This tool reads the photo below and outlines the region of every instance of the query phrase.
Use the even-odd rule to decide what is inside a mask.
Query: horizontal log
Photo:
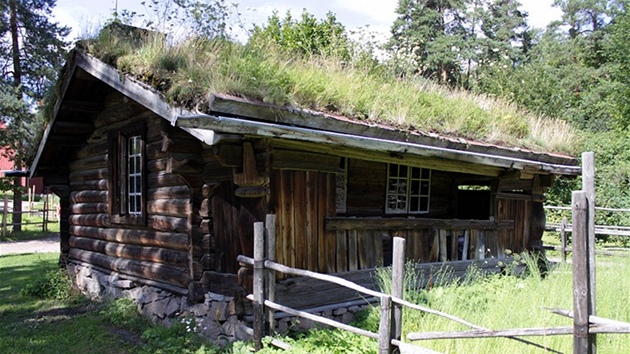
[[[188,235],[184,233],[166,232],[158,232],[145,230],[131,229],[124,229],[102,228],[75,225],[70,227],[70,234],[79,237],[83,237],[103,240],[105,241],[144,246],[151,247],[157,247],[183,251],[188,251]]]
[[[186,184],[182,178],[176,174],[165,172],[158,172],[154,173],[149,173],[147,177],[147,183],[150,188],[168,187],[175,186],[185,186]]]
[[[69,177],[72,182],[80,181],[95,180],[102,180],[107,179],[108,175],[108,168],[100,168],[98,169],[92,169],[80,170],[74,171],[69,174]]]
[[[205,163],[198,154],[168,153],[167,156],[152,160],[147,163],[147,167],[148,171],[153,172],[165,171],[171,173],[200,173]]]
[[[487,230],[509,230],[514,228],[514,220],[471,220],[449,219],[421,219],[399,218],[356,218],[330,217],[326,219],[326,231],[362,229],[398,229],[402,230],[409,229],[437,229],[460,230],[466,229]]]
[[[99,155],[79,159],[72,161],[69,165],[71,171],[78,171],[82,170],[91,169],[106,168],[108,161],[108,156],[105,150]]]
[[[277,149],[273,151],[273,169],[280,169],[301,170],[312,171],[317,171],[335,173],[340,172],[340,157],[335,156],[304,151],[300,151]]]
[[[77,158],[82,159],[91,157],[95,157],[104,153],[108,151],[109,144],[106,142],[102,142],[97,144],[89,144],[77,150],[76,155],[77,153]]]
[[[188,269],[175,267],[151,262],[126,259],[118,258],[98,253],[75,248],[71,248],[69,252],[69,258],[92,264],[121,273],[144,278],[151,280],[164,281],[164,282],[180,286],[187,286],[190,279]]]
[[[176,232],[186,232],[189,230],[189,226],[187,218],[174,217],[158,215],[149,215],[147,218],[147,227],[153,230],[159,231]]]
[[[88,226],[95,227],[105,227],[109,225],[109,216],[106,214],[94,214],[90,215],[70,215],[68,219],[70,225]]]
[[[71,204],[70,209],[71,214],[100,214],[108,212],[108,208],[107,203],[77,203],[75,204]]]
[[[79,191],[71,192],[70,199],[72,203],[90,203],[107,202],[108,191],[99,191],[85,190],[83,191]]]
[[[185,138],[181,138],[165,136],[162,136],[161,146],[161,150],[165,152],[174,153],[201,153],[202,149],[200,141],[191,137]]]
[[[93,181],[72,181],[70,182],[70,186],[75,190],[89,190],[104,191],[108,190],[108,184],[107,180],[97,180]]]
[[[158,215],[180,217],[184,218],[189,216],[192,212],[192,205],[189,199],[161,199],[157,200],[147,201],[147,212],[150,214],[154,214]]]
[[[132,101],[126,100],[126,101],[108,105],[93,119],[95,127],[99,128],[104,127],[108,127],[124,118],[135,116],[147,109],[138,104]]]
[[[188,264],[188,253],[185,251],[181,251],[163,248],[142,246],[140,245],[133,245],[88,238],[71,236],[69,242],[71,247],[87,250],[119,258],[132,259],[172,265],[178,267],[186,267]]]
[[[177,186],[164,187],[154,188],[148,189],[147,194],[147,200],[173,199],[186,199],[191,198],[192,194],[189,187],[184,185],[179,185]]]

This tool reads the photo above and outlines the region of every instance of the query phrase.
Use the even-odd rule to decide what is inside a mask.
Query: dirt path
[[[11,254],[34,253],[38,253],[59,252],[60,244],[59,234],[55,233],[48,236],[48,237],[36,240],[17,242],[0,242],[0,256]]]

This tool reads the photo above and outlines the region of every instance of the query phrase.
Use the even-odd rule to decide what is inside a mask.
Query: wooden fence
[[[33,208],[34,203],[34,196],[29,189],[28,201],[22,205],[27,205],[27,210],[17,211],[11,211],[11,203],[8,195],[5,195],[2,202],[2,210],[1,214],[2,218],[1,223],[1,231],[2,237],[6,237],[7,232],[9,227],[19,225],[23,226],[28,225],[37,225],[41,226],[43,232],[48,231],[48,223],[57,222],[57,212],[56,207],[53,207],[48,194],[44,195],[43,202],[43,207],[40,209]],[[26,222],[22,221],[18,223],[9,220],[10,216],[16,213],[23,216],[26,215],[30,216],[36,214],[42,216],[42,220],[34,222]]]
[[[247,296],[253,303],[254,316],[253,333],[256,351],[262,348],[262,338],[266,327],[269,332],[274,328],[274,311],[281,311],[290,315],[304,318],[333,327],[342,329],[378,340],[378,350],[380,354],[391,353],[396,345],[403,353],[409,345],[401,340],[403,307],[444,317],[472,328],[472,330],[459,332],[411,333],[407,334],[407,340],[412,341],[432,339],[479,338],[504,337],[535,345],[549,351],[553,350],[518,337],[528,336],[573,335],[574,354],[596,354],[596,333],[630,333],[630,323],[597,317],[595,309],[595,236],[594,213],[594,166],[592,153],[586,153],[583,157],[584,164],[583,171],[584,190],[573,192],[572,208],[573,228],[573,311],[558,309],[549,309],[554,313],[574,319],[574,326],[547,328],[528,328],[497,330],[486,329],[451,315],[410,303],[402,299],[403,291],[405,240],[397,237],[393,241],[392,288],[391,295],[369,289],[338,277],[289,267],[274,262],[273,256],[275,248],[275,216],[269,214],[265,224],[259,222],[254,224],[254,258],[239,256],[238,261],[253,266],[253,293]],[[380,300],[380,312],[379,331],[375,333],[351,326],[320,316],[290,308],[275,302],[275,287],[276,271],[296,276],[302,276],[332,282]],[[436,353],[431,350],[414,345],[412,351],[416,353]],[[265,233],[268,239],[265,244]]]

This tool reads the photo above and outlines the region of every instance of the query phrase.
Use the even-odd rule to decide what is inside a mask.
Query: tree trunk
[[[10,28],[12,40],[12,47],[13,71],[14,84],[18,91],[18,99],[22,99],[21,77],[22,73],[20,58],[19,36],[17,16],[17,4],[16,0],[9,0],[10,22]],[[22,210],[22,202],[21,177],[16,177],[14,181],[14,194],[12,219],[13,227],[13,232],[21,232]],[[22,165],[21,161],[22,151],[15,151],[14,162],[14,170],[20,169]],[[20,118],[17,114],[14,118],[14,124],[18,127],[20,126],[19,121]],[[21,142],[16,142],[16,146],[20,146]]]

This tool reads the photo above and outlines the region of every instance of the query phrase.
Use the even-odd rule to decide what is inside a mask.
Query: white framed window
[[[127,169],[126,204],[128,215],[142,215],[143,184],[142,177],[142,137],[138,135],[127,138],[127,148],[128,152],[126,157],[127,163]]]
[[[388,168],[386,188],[386,199],[385,212],[388,214],[420,214],[429,212],[430,190],[431,170],[429,169],[389,163]]]
[[[141,225],[145,223],[146,214],[145,177],[146,172],[144,166],[145,152],[144,125],[129,125],[118,131],[109,132],[109,165],[110,171],[108,182],[110,190],[109,207],[110,222],[124,224]]]

